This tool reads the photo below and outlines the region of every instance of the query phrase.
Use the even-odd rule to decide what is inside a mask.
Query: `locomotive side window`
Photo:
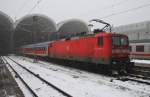
[[[144,45],[138,45],[140,46],[136,46],[136,51],[139,52],[144,52]]]
[[[103,37],[98,37],[98,42],[97,40],[98,46],[103,46]]]

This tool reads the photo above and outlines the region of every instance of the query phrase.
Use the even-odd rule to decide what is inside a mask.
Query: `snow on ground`
[[[24,95],[24,97],[33,97],[33,96],[30,92],[20,80],[21,79],[16,78],[15,75],[15,74],[12,70],[8,65],[6,65],[8,69],[11,73],[13,77],[18,84],[18,85],[23,93]],[[5,61],[4,60],[4,62],[5,62]]]
[[[76,69],[71,68],[67,68],[64,66],[60,66],[45,62],[42,62],[40,61],[36,63],[31,62],[31,58],[28,62],[29,58],[25,58],[21,57],[12,56],[10,57],[14,59],[18,62],[29,69],[38,74],[42,77],[55,85],[60,88],[67,92],[75,97],[149,97],[150,95],[150,86],[149,86],[142,84],[137,83],[125,82],[115,80],[112,82],[109,81],[113,78],[109,77],[103,76],[99,74],[95,74],[83,71]]]
[[[32,75],[27,71],[23,69],[19,66],[17,65],[9,59],[7,57],[7,61],[10,63],[11,61],[11,65],[17,72],[24,80],[33,90],[38,96],[39,97],[65,97],[63,95],[56,90],[46,84],[45,84],[40,80],[33,75]]]
[[[18,84],[18,85],[22,91],[25,97],[33,97],[33,96],[30,92],[25,86],[19,79],[15,77],[15,74],[7,64],[7,67],[11,73],[13,77]]]
[[[133,59],[132,62],[144,64],[149,64],[150,66],[150,60],[145,60]]]

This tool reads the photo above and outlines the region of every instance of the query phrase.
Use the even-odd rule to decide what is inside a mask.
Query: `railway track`
[[[16,77],[18,77],[25,86],[30,92],[33,96],[34,97],[38,97],[38,96],[34,91],[31,87],[30,89],[30,87],[24,80],[16,71],[7,61],[5,58],[1,57],[3,60],[4,62],[5,60],[5,63],[9,65],[9,66],[13,71],[15,73]]]
[[[143,84],[150,85],[150,77],[142,76],[143,75],[131,74],[127,74],[127,75],[122,77],[118,77],[115,79],[122,81],[131,81]],[[146,69],[145,67],[144,69]],[[49,61],[48,60],[48,62],[49,62]],[[57,63],[58,63],[58,62],[57,61]],[[93,72],[93,71],[92,70],[92,72]]]
[[[136,77],[126,76],[124,77],[119,77],[115,80],[126,81],[130,81],[139,83],[143,84],[150,85],[150,81],[148,80],[144,80]]]
[[[148,67],[141,65],[137,64],[139,65],[135,65],[135,68],[134,66],[133,71],[127,74],[125,75],[127,76],[119,77],[118,76],[117,80],[126,81],[131,81],[144,84],[149,85],[150,85],[150,67]]]
[[[129,74],[127,74],[124,76],[117,76],[116,80],[125,81],[130,81],[139,83],[143,84],[150,85],[150,77],[145,76],[141,75],[128,73]]]
[[[89,75],[89,77],[85,75],[84,76],[84,72],[83,75],[82,73],[80,77],[79,74],[77,74],[78,78],[74,78],[72,79],[78,80],[82,79],[82,77],[86,78],[84,77],[86,76],[87,80],[90,78],[92,82],[96,83],[99,79],[101,83],[102,82],[103,82],[107,85],[105,86],[110,86],[114,88],[119,87],[119,89],[125,89],[130,91],[130,89],[133,93],[135,92],[139,93],[139,92],[143,94],[142,92],[146,93],[146,95],[148,94],[149,96],[149,87],[150,85],[145,83],[145,82],[149,83],[150,80],[147,79],[143,80],[140,79],[144,79],[141,75],[140,77],[142,77],[142,78],[131,76],[127,75],[129,76],[124,76],[124,78],[120,76],[120,79],[116,77],[108,76],[104,77],[106,79],[103,79],[103,77],[101,77],[94,80],[92,79],[95,78],[95,76],[90,77]],[[9,57],[16,61],[23,65],[24,66],[32,71],[32,70],[32,69],[36,69],[34,70],[33,71],[37,73],[35,74],[40,74],[41,77],[46,78],[49,82],[48,78],[44,77],[42,74],[42,72],[40,72],[40,68],[39,69],[37,68],[42,66],[44,67],[42,68],[53,69],[53,68],[57,71],[54,71],[55,73],[58,72],[58,73],[61,72],[62,74],[62,69],[63,71],[65,74],[66,72],[64,72],[66,69],[64,71],[63,68],[58,67],[58,68],[52,66],[48,64],[47,65],[47,66],[44,66],[45,65],[43,64],[45,63],[41,64],[40,61],[37,63],[33,63],[33,60],[29,60],[29,62],[27,59],[16,57],[17,58],[13,57]],[[72,73],[68,73],[69,72],[74,70],[72,70],[69,69],[68,72],[67,70],[67,74],[71,75],[71,78],[73,74],[74,75],[76,76],[76,71]],[[29,66],[33,64],[34,65],[40,65],[40,66]],[[77,86],[78,88],[78,85],[74,86],[73,84],[72,86],[76,87]],[[100,87],[97,84],[96,88]],[[89,94],[92,91],[88,91]],[[148,97],[146,96],[140,96],[143,97]],[[71,91],[67,93],[72,93]],[[53,72],[53,70],[49,70],[51,71]],[[82,97],[86,97],[85,95]],[[82,93],[85,94],[80,92],[78,94]],[[91,87],[90,85],[89,89]],[[32,64],[29,63],[31,62]],[[100,76],[102,75],[97,75]],[[133,88],[136,87],[135,89]],[[77,94],[72,94],[75,95]],[[93,96],[88,96],[91,97]],[[40,64],[38,64],[39,62]],[[28,63],[29,65],[27,65]],[[49,74],[48,72],[47,74]],[[50,74],[52,74],[51,72]],[[71,86],[71,82],[70,85]],[[68,91],[67,89],[66,91]],[[94,92],[93,94],[95,94]],[[61,82],[61,79],[60,80]],[[84,81],[85,83],[85,80]]]
[[[142,75],[129,74],[127,75],[129,76],[139,78],[146,80],[150,80],[150,77],[146,77]]]
[[[135,66],[133,69],[133,74],[140,75],[148,77],[150,77],[150,67],[145,67],[139,66]]]
[[[139,66],[135,65],[135,67],[134,67],[132,72],[127,74],[126,75],[126,76],[116,78],[119,80],[124,81],[131,81],[143,84],[150,85],[150,67],[146,67],[141,65],[142,66],[137,65]]]
[[[40,96],[34,89],[32,89],[30,85],[24,80],[27,80],[23,78],[14,67],[15,66],[12,66],[8,61],[9,58],[9,61],[13,61],[11,62],[15,63],[16,66],[15,67],[17,66],[18,67],[22,69],[22,71],[27,71],[25,72],[35,77],[36,81],[38,78],[38,82],[41,82],[43,85],[43,82],[45,86],[42,87],[46,87],[47,85],[47,89],[50,89],[50,93],[52,89],[55,90],[54,92],[58,91],[57,92],[59,93],[59,96],[57,97],[60,97],[60,94],[63,95],[61,97],[73,97],[73,96],[64,91],[51,83],[44,79],[45,78],[40,77],[40,75],[38,74],[36,74],[30,70],[23,66],[19,63],[8,57],[7,56],[8,59],[6,60],[7,59],[3,57],[3,59],[6,63],[6,64],[10,65],[9,66],[20,80],[21,80],[31,93],[34,97],[42,97],[44,96]],[[49,94],[48,97],[50,96]]]
[[[123,77],[119,75],[120,76],[116,78],[117,80],[124,81],[132,81],[143,84],[150,85],[150,77],[144,75],[149,75],[147,74],[143,75],[139,73],[136,74],[135,69],[134,67],[134,71],[131,75],[130,73],[125,76],[123,76]],[[147,73],[148,71],[149,69],[145,67],[141,67],[142,70],[146,70],[147,72],[144,73]],[[94,72],[92,69],[91,71],[89,70],[87,71]],[[135,67],[139,69],[141,68],[139,67]],[[53,62],[56,63],[58,64],[58,60],[57,62]],[[49,62],[48,60],[47,62]],[[63,62],[62,64],[64,64]],[[103,74],[105,74],[104,72]],[[150,72],[150,71],[149,70],[149,72]],[[100,73],[101,73],[101,72],[100,71]],[[107,74],[106,73],[106,75],[107,75]]]

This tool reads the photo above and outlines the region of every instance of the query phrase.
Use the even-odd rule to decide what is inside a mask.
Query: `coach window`
[[[140,46],[136,46],[136,51],[139,52],[144,52],[144,45],[138,45]]]
[[[99,46],[103,46],[103,37],[98,37],[98,43],[97,41],[98,45]]]

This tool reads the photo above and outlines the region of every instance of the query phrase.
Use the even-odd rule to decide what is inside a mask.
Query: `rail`
[[[36,77],[45,83],[53,88],[61,93],[65,96],[70,97],[74,97],[72,96],[66,92],[62,90],[56,86],[49,82],[44,79],[45,78],[40,77],[40,75],[38,74],[36,74],[30,70],[23,66],[19,63],[15,61],[9,57],[6,58],[8,58],[19,66],[21,67]],[[14,72],[18,73],[16,71]],[[9,62],[8,64],[10,65]],[[34,96],[37,97],[39,96]],[[6,59],[5,58],[5,60],[6,60]],[[17,75],[18,75],[19,74],[17,74]]]
[[[9,65],[9,66],[13,71],[18,78],[22,81],[25,86],[30,92],[34,97],[39,97],[37,95],[30,87],[23,79],[15,70],[10,64],[9,62],[8,64],[8,62],[5,58],[1,57],[3,60],[3,61],[7,62],[5,63]]]

